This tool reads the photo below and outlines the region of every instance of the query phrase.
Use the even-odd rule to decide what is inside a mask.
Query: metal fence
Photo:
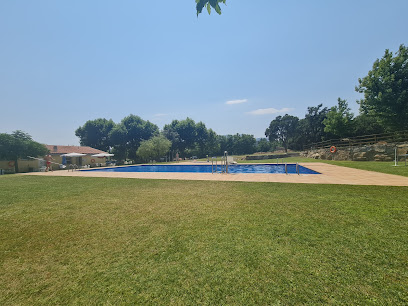
[[[399,143],[408,141],[408,131],[400,131],[396,132],[379,134],[365,135],[361,136],[344,138],[340,139],[335,139],[309,144],[304,146],[304,150],[311,150],[327,148],[334,146],[338,148],[342,148],[359,146],[370,145],[382,142],[385,143]]]

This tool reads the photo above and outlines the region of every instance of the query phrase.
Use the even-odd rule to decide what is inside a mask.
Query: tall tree
[[[395,55],[387,49],[383,57],[375,61],[372,68],[366,77],[358,80],[359,84],[356,88],[356,91],[364,94],[364,99],[357,102],[360,104],[360,112],[379,117],[390,130],[399,130],[408,129],[408,48],[401,44],[398,51]]]
[[[235,153],[234,139],[233,135],[218,135],[217,138],[217,140],[219,144],[219,151],[215,154],[219,155],[223,155],[224,150],[225,151],[228,151],[230,155]]]
[[[48,151],[45,145],[39,143],[34,141],[30,135],[22,131],[18,130],[11,133],[13,134],[0,133],[0,160],[10,160],[14,161],[15,172],[18,173],[19,171],[18,163],[18,159],[25,158],[29,156],[37,157],[45,155]]]
[[[384,132],[386,132],[385,128],[381,122],[379,120],[377,116],[372,116],[362,113],[353,119],[353,136],[357,136],[386,133]]]
[[[172,154],[172,158],[174,158],[174,155],[179,151],[178,147],[179,149],[180,138],[178,134],[175,130],[168,128],[167,129],[163,129],[162,134],[165,137],[171,142],[171,146],[170,150]]]
[[[140,158],[142,162],[146,162],[150,160],[154,154],[154,152],[153,143],[148,140],[144,140],[146,141],[142,141],[138,149],[137,150],[136,155]]]
[[[232,140],[233,138],[233,145],[232,150],[231,152],[227,150],[230,153],[242,155],[240,154],[251,154],[255,152],[256,150],[256,140],[253,135],[245,134],[234,134]]]
[[[102,118],[91,120],[87,121],[83,126],[78,128],[75,132],[75,135],[80,138],[80,145],[88,146],[105,151],[108,151],[112,144],[109,137],[109,134],[115,126],[115,123],[111,119],[109,120]]]
[[[163,129],[164,134],[167,137],[172,137],[177,141],[173,142],[173,149],[179,152],[183,156],[185,156],[189,153],[186,151],[194,150],[197,144],[197,140],[202,143],[203,139],[197,139],[197,126],[194,120],[188,117],[184,120],[174,120],[169,124],[165,125]],[[205,137],[205,132],[201,129],[205,129],[205,125],[200,122],[198,125],[202,135],[200,136]],[[171,140],[170,138],[167,139]]]
[[[340,98],[338,98],[338,105],[331,108],[323,122],[325,126],[324,130],[326,133],[330,133],[335,137],[341,138],[351,136],[352,132],[352,123],[353,115],[350,111],[347,101]]]
[[[287,152],[290,145],[294,143],[297,133],[298,135],[298,130],[299,118],[297,117],[286,114],[285,116],[278,116],[270,123],[269,128],[266,129],[265,134],[269,139],[271,141],[275,140],[281,142],[285,149],[285,152]]]
[[[325,125],[323,123],[324,119],[327,117],[328,109],[321,104],[316,107],[308,107],[307,112],[304,119],[302,119],[302,129],[304,136],[304,142],[307,143],[320,142],[325,134],[324,129]]]
[[[171,147],[171,141],[170,141],[163,136],[161,135],[153,137],[149,140],[148,141],[152,142],[155,154],[152,156],[158,159],[166,155],[169,151]]]
[[[115,149],[115,152],[121,151],[120,155],[132,159],[136,159],[136,152],[141,142],[159,134],[159,128],[154,124],[148,121],[144,120],[138,116],[131,114],[123,119],[120,123],[115,126],[110,133],[110,137]]]
[[[219,152],[220,148],[220,144],[219,144],[216,132],[211,129],[208,129],[207,138],[205,142],[205,144],[204,151],[206,155],[214,156],[215,155]]]
[[[159,136],[155,136],[148,140],[142,141],[138,149],[136,154],[144,160],[148,160],[150,158],[154,158],[158,159],[166,155],[170,149],[171,145],[171,143],[168,139],[161,135]]]
[[[207,143],[209,137],[209,133],[204,123],[202,122],[198,122],[195,127],[196,133],[196,142],[198,149],[198,155],[202,156],[206,154],[205,150],[206,148],[206,141]]]

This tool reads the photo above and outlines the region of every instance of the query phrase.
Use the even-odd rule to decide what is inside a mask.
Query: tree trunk
[[[286,154],[288,151],[288,144],[289,143],[285,142],[283,144],[285,151]]]

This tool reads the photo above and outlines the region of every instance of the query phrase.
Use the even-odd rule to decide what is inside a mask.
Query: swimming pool
[[[138,165],[134,166],[128,166],[80,170],[83,171],[118,172],[161,172],[196,173],[212,173],[213,168],[215,172],[216,168],[211,165]],[[230,174],[247,173],[266,173],[285,174],[285,164],[239,164],[237,165],[228,165],[228,171]],[[299,173],[302,174],[321,174],[320,173],[299,165]],[[296,174],[296,164],[287,164],[287,168],[288,174]],[[219,164],[216,171],[219,173],[223,170]]]

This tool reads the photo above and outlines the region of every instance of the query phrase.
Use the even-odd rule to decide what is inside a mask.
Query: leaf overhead
[[[195,0],[196,4],[197,17],[200,13],[202,13],[203,8],[206,7],[209,15],[210,13],[211,15],[211,8],[215,8],[214,9],[220,16],[221,12],[221,8],[219,4],[219,3],[223,3],[226,4],[226,0]]]

